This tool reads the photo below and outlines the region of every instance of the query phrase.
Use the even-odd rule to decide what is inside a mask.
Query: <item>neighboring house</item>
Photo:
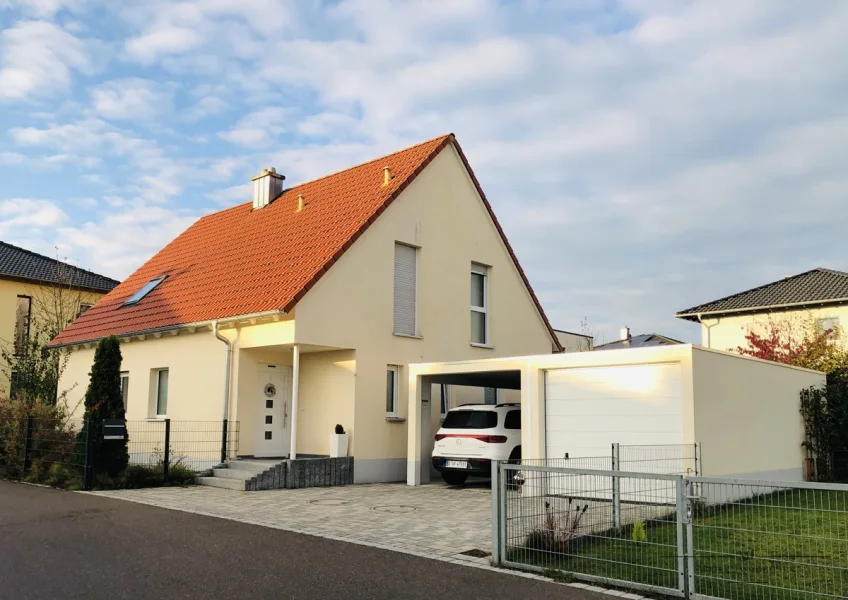
[[[562,347],[564,352],[579,352],[592,350],[594,341],[593,336],[584,334],[555,329],[554,331]]]
[[[349,432],[356,482],[403,480],[406,476],[408,363],[476,359],[560,350],[557,339],[454,135],[448,135],[284,191],[282,176],[269,168],[253,179],[254,200],[202,218],[158,253],[54,340],[54,345],[73,348],[64,379],[82,382],[88,376],[97,340],[112,333],[121,338],[128,418],[240,422],[239,455],[275,457],[328,454],[330,435],[338,422]],[[436,385],[429,416],[437,426],[440,414]]]
[[[626,326],[621,329],[621,339],[608,343],[595,346],[593,350],[606,350],[636,348],[651,347],[681,344],[684,342],[669,337],[654,333],[635,335],[631,335],[629,327]]]
[[[848,325],[848,273],[822,268],[817,268],[806,272],[678,312],[675,317],[701,324],[701,342],[702,346],[724,350],[733,350],[747,346],[746,335],[752,331],[762,335],[768,335],[770,324],[788,322],[802,325],[809,318],[815,319],[823,331]]]
[[[65,302],[72,304],[65,309],[68,318],[74,318],[86,310],[104,295],[120,283],[110,278],[72,266],[49,257],[0,241],[0,342],[15,355],[26,350],[33,323],[46,320],[45,310],[55,315],[54,308],[48,308],[58,296],[64,295]],[[0,397],[15,396],[15,372],[8,372],[7,365],[0,367]]]

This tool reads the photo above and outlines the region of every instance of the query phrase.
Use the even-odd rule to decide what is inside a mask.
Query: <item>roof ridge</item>
[[[78,266],[48,256],[10,243],[2,240],[0,240],[0,244],[24,253],[58,264],[64,265],[81,272],[90,274],[116,283],[116,284],[121,282],[112,278]]]

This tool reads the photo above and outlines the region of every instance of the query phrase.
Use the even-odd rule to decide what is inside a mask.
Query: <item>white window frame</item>
[[[393,271],[393,333],[398,336],[407,337],[419,338],[418,325],[418,273],[419,247],[402,242],[396,241],[394,245],[393,269],[397,266],[397,252],[399,246],[412,250],[414,255],[414,262],[415,278],[413,300],[413,325],[412,332],[404,331],[398,331],[398,326],[394,312],[394,303],[396,300],[397,288],[396,290],[397,281],[395,272]]]
[[[156,418],[167,418],[167,405],[164,413],[159,413],[160,397],[159,399],[160,389],[160,380],[162,372],[168,372],[168,383],[166,399],[166,404],[168,403],[169,399],[170,376],[168,368],[156,369],[156,376],[155,380],[156,386],[154,411]]]
[[[389,389],[387,381],[386,400],[388,401],[390,392],[392,395],[392,410],[389,410],[388,403],[386,405],[386,418],[399,418],[399,383],[401,371],[401,367],[397,365],[387,365],[387,373],[393,373],[393,385],[391,389]]]
[[[121,390],[122,398],[124,405],[125,415],[128,407],[128,390],[130,374],[129,371],[120,371]],[[157,377],[157,396],[158,394],[158,375]]]
[[[824,326],[824,321],[833,321],[833,328],[828,327],[827,329],[834,329],[828,337],[828,341],[832,341],[836,340],[838,333],[838,329],[840,326],[840,321],[839,317],[835,316],[816,318],[816,324],[820,331],[824,332],[826,329]]]
[[[478,263],[472,263],[471,268],[469,283],[473,280],[473,275],[481,275],[483,284],[483,306],[470,305],[470,309],[471,313],[482,313],[484,316],[484,338],[482,342],[471,340],[471,345],[478,347],[490,347],[491,338],[490,331],[489,306],[488,286],[489,278],[489,267]]]

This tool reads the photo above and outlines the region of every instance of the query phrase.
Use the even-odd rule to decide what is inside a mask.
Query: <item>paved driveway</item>
[[[426,486],[410,487],[404,484],[362,484],[342,487],[242,492],[209,487],[167,488],[97,492],[97,495],[249,523],[405,552],[411,554],[468,564],[489,565],[489,558],[462,554],[471,551],[491,552],[491,510],[490,491],[486,483],[457,488],[435,483]]]

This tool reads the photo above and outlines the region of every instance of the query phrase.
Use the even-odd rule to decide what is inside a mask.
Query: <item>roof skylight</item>
[[[153,279],[148,282],[134,294],[124,302],[124,306],[137,304],[141,300],[160,284],[168,275],[163,275]]]

